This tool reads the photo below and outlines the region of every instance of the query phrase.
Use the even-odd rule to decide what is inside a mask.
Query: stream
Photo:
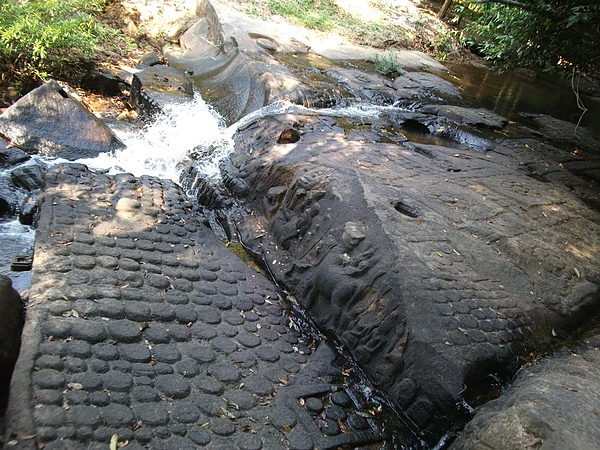
[[[227,128],[224,121],[197,93],[192,101],[170,104],[151,124],[139,129],[125,128],[117,124],[112,124],[113,130],[126,145],[125,149],[109,154],[102,154],[95,158],[81,159],[73,162],[85,164],[92,169],[111,174],[127,172],[136,176],[147,175],[180,181],[184,169],[193,159],[198,174],[219,184],[220,178],[220,162],[234,150],[233,134],[239,129],[262,117],[286,112],[350,117],[360,120],[372,119],[381,115],[385,108],[369,105],[358,105],[337,109],[317,110],[283,102],[270,105],[247,116]],[[349,392],[355,392],[360,403],[369,405],[378,411],[376,422],[384,432],[386,440],[365,448],[416,449],[428,448],[424,442],[413,432],[383,392],[374,387],[346,350],[332,337],[325,337],[298,304],[291,294],[284,291],[286,296],[282,301],[286,307],[290,322],[308,340],[316,344],[326,340],[336,352],[336,363],[346,371],[334,381],[340,385],[349,386]],[[0,223],[0,244],[3,250],[0,260],[0,273],[11,276],[15,290],[24,293],[30,286],[30,271],[15,272],[10,270],[11,254],[32,255],[36,230],[20,224],[18,219]],[[37,163],[47,166],[68,161],[35,156],[25,164]],[[202,127],[202,133],[188,133],[200,123]],[[439,448],[444,448],[446,436],[440,441]],[[194,192],[187,192],[193,198]]]
[[[227,127],[225,120],[203,100],[197,93],[192,101],[171,104],[150,124],[140,129],[128,128],[118,122],[112,126],[119,138],[126,144],[126,148],[111,154],[102,154],[95,158],[76,161],[87,165],[92,169],[108,172],[112,174],[128,172],[136,176],[148,175],[180,181],[183,170],[193,161],[200,175],[219,184],[220,164],[234,149],[233,137],[236,131],[263,117],[283,113],[310,114],[350,118],[354,120],[369,122],[398,109],[390,106],[384,107],[365,103],[329,109],[312,109],[285,102],[274,103],[250,114],[234,124]],[[474,106],[487,108],[514,121],[520,120],[520,112],[527,112],[548,114],[561,119],[576,122],[581,112],[577,107],[573,93],[565,89],[554,89],[551,96],[547,95],[550,87],[545,82],[496,74],[469,66],[452,66],[454,81],[459,84],[466,102]],[[16,219],[0,222],[0,244],[3,250],[0,256],[0,273],[10,276],[17,291],[24,291],[30,286],[29,272],[15,272],[10,270],[11,256],[32,254],[35,233],[30,227],[22,225]],[[600,112],[600,101],[587,98],[586,104],[589,109],[580,124],[596,132],[600,131],[600,123],[597,119]],[[47,165],[65,161],[34,157],[32,161]],[[436,448],[444,448],[447,435],[440,442]],[[307,327],[313,327],[309,319],[302,317]],[[0,172],[0,176],[8,176],[7,172]]]

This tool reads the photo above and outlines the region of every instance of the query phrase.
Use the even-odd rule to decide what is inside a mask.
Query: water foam
[[[179,180],[179,168],[194,153],[205,153],[205,149],[211,149],[210,154],[228,154],[233,147],[231,131],[225,127],[223,119],[202,99],[199,94],[191,101],[165,105],[162,112],[150,123],[140,129],[115,129],[114,131],[125,144],[127,148],[113,152],[101,154],[97,157],[77,160],[93,169],[107,170],[112,174],[127,172],[136,176],[148,175],[175,180]]]
[[[220,174],[219,163],[232,152],[234,147],[233,136],[237,130],[243,128],[264,117],[286,113],[308,115],[322,115],[336,117],[355,117],[367,119],[380,117],[390,108],[367,104],[357,104],[349,106],[326,109],[309,108],[283,101],[273,103],[249,114],[233,125],[226,127],[224,119],[196,93],[192,101],[173,103],[164,106],[162,111],[153,121],[142,128],[114,129],[119,138],[126,144],[126,148],[110,153],[104,153],[94,158],[81,159],[76,161],[87,165],[92,169],[106,170],[111,174],[127,172],[136,176],[147,175],[179,181],[182,170],[191,163],[195,164],[199,173],[208,178],[219,178]]]

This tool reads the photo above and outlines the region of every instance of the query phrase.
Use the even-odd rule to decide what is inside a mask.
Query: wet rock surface
[[[0,116],[0,134],[10,140],[12,144],[31,154],[64,158],[68,160],[97,156],[100,152],[107,152],[123,147],[122,143],[109,128],[83,105],[69,94],[54,80],[51,80],[20,99]]]
[[[31,291],[22,347],[11,388],[6,448],[107,448],[114,436],[129,448],[276,448],[334,448],[378,442],[413,442],[408,428],[375,396],[364,396],[372,390],[358,380],[355,366],[341,364],[333,346],[288,309],[284,293],[226,249],[205,224],[206,220],[173,182],[145,176],[136,178],[129,174],[110,176],[94,173],[81,164],[58,165],[49,170],[40,200],[41,214],[37,233]]]
[[[595,190],[567,169],[565,163],[578,157],[533,139],[492,138],[490,150],[423,144],[400,139],[407,116],[401,114],[353,125],[345,118],[287,115],[264,118],[238,132],[236,151],[225,168],[227,187],[250,204],[256,215],[232,214],[241,239],[263,256],[275,278],[293,292],[321,328],[338,337],[375,383],[385,389],[416,425],[424,430],[432,443],[460,417],[460,405],[470,389],[480,389],[488,375],[511,374],[532,348],[544,348],[553,338],[552,332],[566,333],[585,324],[585,318],[598,312],[598,210],[590,209],[584,201]],[[531,175],[531,166],[559,167],[557,179],[541,181]],[[287,144],[276,143],[281,131],[295,127],[301,140]],[[473,128],[480,124],[474,117]]]
[[[4,168],[9,167],[26,161],[31,158],[27,153],[18,148],[14,147],[8,147],[8,143],[2,139],[1,143],[7,148],[0,149],[0,167]]]
[[[137,109],[148,116],[151,116],[161,111],[165,104],[171,104],[174,102],[184,102],[193,100],[194,90],[193,85],[185,73],[175,68],[158,64],[151,66],[140,66],[139,71],[132,75],[130,101],[131,106]]]

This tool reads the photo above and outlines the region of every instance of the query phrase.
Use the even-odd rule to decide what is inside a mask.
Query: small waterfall
[[[249,114],[233,125],[226,127],[224,119],[197,94],[192,101],[170,104],[150,123],[141,128],[131,128],[115,127],[115,132],[126,145],[125,149],[76,161],[88,165],[91,169],[107,170],[111,173],[129,172],[136,176],[144,174],[179,181],[183,170],[192,163],[201,176],[211,179],[219,178],[219,163],[233,151],[233,136],[237,130],[267,116],[285,113],[373,119],[399,108],[359,103],[350,106],[322,109],[310,108],[287,102],[276,102]]]
[[[249,114],[228,128],[222,117],[196,93],[192,101],[169,104],[152,122],[142,127],[119,123],[112,128],[127,147],[122,150],[76,161],[88,165],[91,169],[105,171],[112,174],[128,172],[136,176],[150,175],[180,182],[194,197],[198,190],[210,185],[211,191],[222,189],[220,163],[234,150],[233,136],[237,130],[251,124],[261,118],[276,114],[289,113],[312,115],[317,114],[341,117],[361,117],[366,120],[381,116],[390,108],[364,104],[327,109],[309,108],[287,102],[277,102]],[[29,272],[10,272],[10,255],[32,253],[35,232],[31,227],[22,225],[16,220],[0,222],[0,240],[7,258],[0,258],[0,273],[9,273],[17,289],[22,290],[29,288]],[[58,158],[49,158],[36,155],[26,164],[35,163],[46,166],[69,161]],[[2,177],[8,173],[1,172]]]
[[[199,95],[195,95],[194,99],[187,102],[171,103],[150,123],[140,128],[129,128],[115,127],[114,131],[126,145],[125,149],[100,155],[94,158],[82,159],[77,161],[95,169],[107,170],[111,173],[129,172],[136,176],[144,174],[178,181],[182,166],[194,159],[210,157],[219,159],[230,152],[233,144],[231,131],[226,128],[223,119]],[[206,167],[207,176],[218,170],[218,166],[207,162]]]

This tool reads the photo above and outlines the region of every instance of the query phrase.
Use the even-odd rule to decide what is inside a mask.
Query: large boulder
[[[597,269],[600,213],[587,207],[571,187],[576,176],[566,170],[561,181],[546,183],[531,176],[528,164],[559,166],[559,160],[573,155],[532,140],[509,139],[493,142],[493,151],[402,141],[402,124],[419,116],[407,114],[371,122],[345,118],[285,115],[264,118],[238,131],[235,152],[225,167],[227,188],[250,205],[254,213],[228,210],[226,215],[236,221],[230,230],[263,257],[275,279],[291,291],[325,333],[335,335],[374,381],[384,389],[431,444],[446,430],[466,417],[465,401],[473,406],[478,401],[472,392],[493,391],[492,380],[512,374],[530,351],[544,349],[564,333],[587,324],[590,316],[598,313],[600,276]],[[222,194],[200,198],[212,206],[233,207]],[[494,116],[459,110],[462,117],[472,117],[474,127]],[[282,135],[297,135],[299,139],[282,139]]]
[[[5,407],[7,403],[9,386],[14,366],[19,354],[21,339],[21,332],[24,321],[24,313],[23,306],[20,295],[12,287],[12,283],[11,279],[4,275],[0,275],[0,318],[2,322],[0,329],[0,408]]]
[[[110,129],[81,103],[66,92],[55,80],[51,80],[30,92],[6,110],[0,117],[0,134],[9,139],[12,143],[28,153],[73,160],[97,156],[100,153],[109,152],[125,146]]]
[[[0,177],[0,218],[5,217],[9,217],[15,214],[18,210],[18,208],[23,196],[21,191],[12,184],[7,177]]]
[[[573,351],[564,350],[553,356],[534,361],[521,371],[513,385],[502,397],[483,406],[452,445],[450,449],[473,450],[484,448],[492,450],[518,450],[532,448],[587,450],[597,447],[600,442],[599,412],[600,384],[600,335],[585,340],[587,344]]]
[[[0,168],[4,168],[14,166],[20,163],[27,161],[30,157],[27,153],[20,149],[16,147],[8,147],[6,148],[0,148]],[[0,139],[0,144],[5,144],[4,140]]]

